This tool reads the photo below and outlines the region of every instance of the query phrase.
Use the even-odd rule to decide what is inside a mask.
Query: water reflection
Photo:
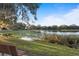
[[[47,31],[41,31],[41,34],[45,34],[43,33],[49,34],[53,34],[64,35],[79,35],[79,32],[59,32]]]

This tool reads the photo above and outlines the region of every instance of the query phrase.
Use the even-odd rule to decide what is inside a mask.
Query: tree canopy
[[[0,6],[0,19],[15,19],[16,20],[20,15],[21,17],[21,19],[24,20],[29,21],[30,19],[29,14],[28,16],[28,11],[30,11],[30,12],[33,16],[35,20],[37,19],[36,14],[37,9],[38,9],[40,4],[34,3],[1,3]]]
[[[2,20],[3,23],[7,23],[12,24],[16,23],[16,20],[17,22],[19,15],[21,19],[18,20],[21,20],[27,23],[28,24],[29,24],[29,20],[33,20],[31,19],[30,18],[29,14],[31,14],[33,16],[34,20],[37,20],[36,14],[38,7],[39,9],[40,4],[34,3],[0,3],[0,23]]]

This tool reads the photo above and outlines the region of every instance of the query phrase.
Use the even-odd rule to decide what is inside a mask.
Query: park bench
[[[25,54],[25,52],[21,50],[17,50],[16,47],[17,46],[9,45],[0,44],[0,50],[1,56],[5,56],[3,55],[8,54],[14,56],[21,56]]]

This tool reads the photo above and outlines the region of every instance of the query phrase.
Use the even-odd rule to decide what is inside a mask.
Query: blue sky
[[[47,26],[58,25],[65,25],[63,24],[69,25],[74,24],[79,25],[79,20],[78,22],[79,18],[79,4],[77,3],[45,3],[41,4],[41,5],[39,9],[38,9],[37,13],[38,21],[37,19],[36,23],[41,25],[43,26]]]

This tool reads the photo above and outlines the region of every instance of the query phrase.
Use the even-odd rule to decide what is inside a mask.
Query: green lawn
[[[12,40],[7,40],[10,42],[15,45],[17,45],[15,46],[19,49],[23,49],[22,50],[26,51],[26,55],[31,55],[34,56],[32,55],[38,56],[36,55],[41,56],[79,56],[79,49],[70,48],[66,46],[55,44],[51,44],[38,41],[39,42],[35,41],[32,42],[28,41],[27,41],[16,39],[10,39]]]
[[[20,49],[26,51],[26,55],[33,56],[79,56],[79,49],[71,48],[70,48],[66,46],[57,44],[53,44],[42,41],[25,41],[17,38],[13,38],[11,39],[7,39],[7,41],[11,44],[16,45],[17,49]],[[36,34],[34,32],[24,31],[3,31],[0,33],[10,33],[16,36],[23,37],[21,36],[26,36],[27,34],[31,35]]]

